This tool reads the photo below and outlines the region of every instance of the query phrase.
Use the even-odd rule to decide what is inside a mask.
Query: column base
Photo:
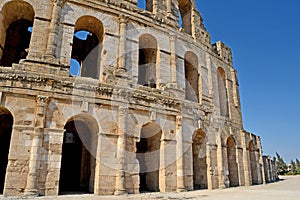
[[[126,73],[126,69],[123,67],[121,67],[116,69],[115,68],[114,72],[113,72],[116,77],[124,77],[124,75],[126,79],[127,74]]]
[[[227,188],[225,184],[220,184],[219,187],[219,189],[224,189],[228,188],[228,186]]]
[[[184,188],[177,188],[176,191],[179,192],[186,192],[188,191]]]
[[[37,189],[26,189],[24,192],[24,197],[35,197],[39,196],[38,193]]]
[[[128,193],[127,194],[126,190],[116,190],[114,193],[114,195],[119,196],[123,195],[127,195]]]
[[[52,55],[45,54],[43,57],[43,58],[45,62],[50,62],[48,63],[59,65],[59,62],[57,58]]]

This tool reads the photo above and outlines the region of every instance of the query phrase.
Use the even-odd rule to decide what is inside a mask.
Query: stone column
[[[259,153],[257,148],[255,151],[255,157],[256,165],[257,171],[256,169],[257,176],[257,180],[263,182],[262,177],[260,172],[261,172],[260,164]]]
[[[266,184],[266,180],[264,171],[263,162],[262,153],[263,155],[262,151],[262,147],[260,138],[258,135],[257,140],[258,153],[258,157],[257,161],[259,162],[259,175],[260,175],[259,177],[261,178],[261,182],[264,184]]]
[[[227,151],[228,149],[227,145],[222,145],[223,161],[223,174],[224,180],[223,178],[223,183],[220,184],[224,184],[224,188],[230,187],[229,172],[229,163]]]
[[[223,151],[221,139],[221,134],[220,134],[218,139],[219,143],[217,145],[217,157],[218,167],[219,183],[219,189],[223,189],[226,188],[225,183],[225,178],[224,174],[225,174],[224,170]]]
[[[49,31],[50,31],[48,36],[47,47],[44,57],[45,60],[55,62],[59,62],[55,59],[57,59],[56,55],[57,51],[57,45],[59,29],[60,22],[60,18],[63,4],[64,4],[65,0],[52,0],[53,2],[52,14],[51,19]]]
[[[126,120],[127,122],[127,115],[128,109],[127,107],[119,106],[118,121],[118,132],[117,151],[117,169],[116,178],[115,195],[120,195],[127,194],[125,187],[125,174],[126,144],[126,139],[127,125]]]
[[[243,178],[244,174],[244,170],[243,172],[244,166],[243,168],[242,163],[243,165],[242,160],[239,159],[243,156],[243,148],[239,146],[237,146],[236,149],[236,160],[238,172],[239,186],[243,186],[244,184],[244,180]]]
[[[213,188],[213,178],[214,172],[213,174],[214,170],[212,165],[211,156],[211,150],[214,145],[207,143],[206,148],[206,156],[207,172],[207,185],[209,190],[212,190]]]
[[[245,184],[245,186],[249,186],[252,185],[252,181],[251,172],[250,173],[251,169],[249,155],[250,153],[248,148],[247,150],[246,146],[243,150],[244,154],[243,156],[244,168]]]
[[[197,38],[196,33],[196,29],[195,25],[196,27],[195,22],[195,9],[197,8],[192,7],[191,12],[191,34],[195,41],[196,41]]]
[[[181,192],[185,191],[184,178],[184,157],[183,146],[183,142],[182,123],[182,116],[177,116],[176,119],[176,132],[177,130],[176,138],[176,142],[177,140],[176,146],[177,170],[177,192]]]
[[[26,188],[24,194],[26,196],[38,196],[38,177],[39,173],[40,155],[40,147],[42,147],[44,129],[45,125],[45,121],[48,103],[49,101],[49,97],[43,96],[37,96],[37,100],[36,98],[37,104],[35,122],[35,127],[34,129],[31,147],[31,151],[29,163],[29,170],[27,178]]]
[[[266,183],[267,181],[267,180],[271,182],[272,182],[276,179],[272,178],[274,177],[273,174],[273,167],[272,162],[270,157],[269,156],[267,160],[270,167],[268,172],[267,170],[267,174],[271,174],[268,176],[270,176],[269,180],[266,176]]]
[[[251,178],[250,180],[251,173],[250,172],[251,168],[250,170],[249,154],[249,149],[247,149],[246,140],[245,132],[241,131],[241,135],[243,147],[243,158],[244,172],[245,186],[249,186],[251,185],[250,182]]]
[[[172,0],[166,0],[166,5],[167,13],[167,17],[170,17],[172,14]]]
[[[119,44],[118,55],[119,53],[118,60],[118,64],[116,72],[115,70],[115,75],[118,76],[123,76],[126,71],[126,36],[127,18],[126,16],[122,15],[120,17],[120,28],[119,32],[120,36]]]
[[[211,57],[210,54],[207,53],[206,56],[206,63],[208,71],[208,94],[211,99],[213,96],[213,84],[212,73],[213,75],[212,70],[211,60],[210,57]]]
[[[100,180],[100,176],[101,160],[101,145],[102,139],[101,141],[102,136],[101,133],[98,133],[97,136],[98,137],[97,140],[96,158],[96,162],[95,175],[95,179],[94,192],[97,196],[98,195],[101,193],[100,190],[100,185],[99,187]]]
[[[174,35],[170,35],[170,54],[171,52],[170,57],[170,69],[171,79],[171,83],[177,83],[177,76],[176,71],[177,73],[176,66],[176,43],[177,37]]]

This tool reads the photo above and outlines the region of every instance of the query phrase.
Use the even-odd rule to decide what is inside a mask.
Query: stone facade
[[[114,194],[137,193],[144,191],[158,191],[162,192],[201,189],[214,189],[235,186],[245,186],[264,183],[266,174],[263,164],[262,149],[260,138],[243,130],[237,73],[233,66],[231,50],[221,42],[211,44],[209,34],[206,30],[193,0],[146,0],[146,10],[137,7],[137,0],[96,0],[92,1],[78,0],[0,0],[0,83],[1,117],[0,192],[7,196],[55,195],[72,191],[82,191],[97,194]],[[80,69],[75,77],[70,61],[79,63]],[[85,39],[75,35],[80,33],[87,34]]]
[[[270,156],[263,156],[263,160],[265,169],[265,174],[266,182],[269,183],[274,182],[279,180],[277,167],[276,161],[272,160]]]

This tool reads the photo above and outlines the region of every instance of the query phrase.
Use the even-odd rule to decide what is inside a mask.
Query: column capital
[[[120,23],[127,23],[129,18],[127,15],[121,14],[119,16]]]
[[[127,105],[120,105],[118,108],[119,113],[122,114],[127,114],[128,110],[129,109]]]
[[[53,3],[59,5],[57,6],[61,6],[68,0],[52,0]]]
[[[169,37],[171,41],[176,41],[177,40],[177,36],[175,35],[170,35]]]
[[[39,95],[36,97],[36,101],[39,107],[40,106],[44,106],[48,104],[50,99],[48,96],[45,96]]]
[[[184,118],[180,115],[181,116],[176,116],[176,123],[179,127],[180,126],[182,125],[182,119]]]

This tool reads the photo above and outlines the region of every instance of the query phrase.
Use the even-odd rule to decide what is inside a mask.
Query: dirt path
[[[51,199],[66,200],[80,200],[84,199],[91,200],[121,200],[125,199],[132,200],[138,200],[155,199],[162,200],[177,199],[182,200],[187,199],[220,200],[273,200],[300,200],[300,176],[295,176],[293,177],[289,176],[287,177],[280,177],[284,180],[274,183],[265,185],[261,185],[248,187],[244,187],[232,188],[220,190],[204,190],[188,192],[180,193],[150,193],[134,195],[118,196],[106,196],[84,195],[65,195],[57,197],[42,197],[34,198],[34,200],[47,200]],[[0,196],[0,199],[19,199],[17,198],[5,198]]]

